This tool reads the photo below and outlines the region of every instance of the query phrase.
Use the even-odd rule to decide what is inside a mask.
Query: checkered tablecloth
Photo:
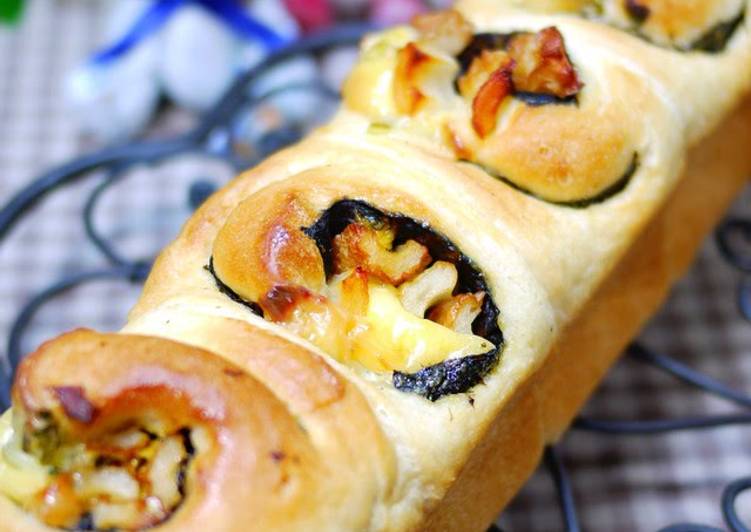
[[[611,437],[580,433],[568,434],[560,448],[572,476],[574,492],[585,531],[654,531],[673,522],[697,522],[723,527],[718,503],[723,486],[737,477],[751,474],[751,429],[737,427],[650,437]],[[24,22],[17,30],[0,29],[0,202],[6,202],[14,191],[42,171],[89,148],[77,136],[75,124],[60,98],[62,75],[94,48],[102,14],[101,3],[77,0],[30,0]],[[736,286],[742,275],[724,262],[709,238],[690,273],[678,284],[664,308],[651,322],[640,338],[645,344],[743,390],[751,391],[751,324],[741,318],[736,307]],[[85,238],[80,212],[88,193],[99,181],[95,175],[51,195],[0,244],[0,340],[4,340],[18,311],[34,294],[68,273],[101,267],[106,262]],[[147,257],[171,239],[188,213],[187,184],[200,177],[222,182],[230,172],[220,165],[187,157],[156,169],[136,169],[104,196],[96,215],[101,227],[130,257]],[[623,360],[609,375],[585,411],[595,417],[629,419],[674,417],[731,411],[733,407],[695,391],[639,363]],[[66,293],[41,309],[33,319],[24,348],[33,349],[39,342],[72,327],[83,325],[111,331],[120,327],[141,288],[124,282],[96,282]],[[562,526],[552,482],[545,471],[538,472],[498,522],[508,532],[560,530]],[[751,191],[747,191],[732,210],[751,217]],[[742,516],[751,524],[751,494],[738,499]]]

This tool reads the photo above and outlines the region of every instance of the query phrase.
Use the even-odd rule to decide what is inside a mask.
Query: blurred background
[[[330,31],[341,23],[364,22],[380,25],[404,22],[423,9],[448,5],[444,0],[255,0],[251,1],[51,0],[0,0],[0,203],[5,204],[15,192],[43,172],[87,152],[134,139],[166,139],[190,129],[218,101],[236,77],[258,63],[270,51],[311,33]],[[257,107],[239,106],[224,130],[208,137],[201,152],[188,151],[150,166],[137,166],[117,174],[92,173],[50,194],[7,235],[0,246],[0,360],[7,371],[5,343],[20,312],[40,291],[76,273],[102,269],[109,262],[87,237],[82,213],[88,201],[95,232],[121,260],[148,262],[170,240],[201,199],[243,167],[303,134],[335,109],[336,92],[355,55],[355,46],[337,46],[317,55],[300,55],[274,68],[250,87],[250,97],[270,93]],[[698,522],[724,529],[719,502],[723,487],[738,476],[751,474],[751,435],[748,428],[732,427],[707,431],[643,437],[607,437],[578,432],[565,437],[560,450],[571,472],[575,496],[584,530],[656,530],[676,522]],[[744,275],[722,259],[710,237],[692,269],[642,335],[643,343],[747,392],[751,390],[751,325],[737,309],[737,288]],[[624,360],[616,367],[586,409],[594,418],[653,419],[732,411],[732,407],[693,390],[638,362]],[[42,341],[76,326],[117,331],[140,291],[140,283],[120,278],[91,281],[61,293],[28,315],[29,325],[20,346],[26,353]],[[555,493],[547,472],[539,471],[498,522],[506,532],[563,530]],[[749,190],[732,207],[735,216],[751,217]],[[751,524],[751,495],[742,495],[737,504],[742,516]]]

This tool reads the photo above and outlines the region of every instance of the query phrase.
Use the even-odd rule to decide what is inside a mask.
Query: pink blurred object
[[[328,0],[284,0],[284,4],[289,12],[297,21],[305,33],[325,28],[333,23],[333,11]]]
[[[418,0],[372,0],[370,16],[371,20],[377,24],[382,25],[390,25],[408,22],[411,18],[420,13],[425,11],[426,7],[422,1]]]

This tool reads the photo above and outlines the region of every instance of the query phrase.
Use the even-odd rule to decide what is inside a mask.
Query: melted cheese
[[[21,438],[12,424],[12,412],[9,408],[0,418],[0,495],[4,495],[17,502],[22,504],[44,489],[50,480],[48,470],[43,466],[32,456],[26,453],[21,449],[20,442]]]
[[[392,371],[415,372],[425,367],[439,363],[451,358],[457,358],[484,353],[494,349],[493,344],[481,337],[469,334],[461,334],[429,320],[418,317],[410,313],[402,306],[395,288],[389,286],[370,284],[369,289],[369,300],[367,313],[361,325],[353,330],[353,344],[351,358],[373,371]]]
[[[416,31],[408,27],[399,27],[365,39],[363,46],[362,58],[354,67],[345,81],[342,90],[343,97],[350,108],[376,119],[388,122],[396,115],[392,94],[393,78],[397,60],[397,50],[416,38]]]

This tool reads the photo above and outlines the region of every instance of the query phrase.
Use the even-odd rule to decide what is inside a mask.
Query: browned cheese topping
[[[457,87],[461,96],[470,101],[472,110],[471,125],[479,137],[484,138],[494,131],[504,101],[518,92],[546,95],[562,100],[576,96],[583,86],[567,54],[562,35],[556,27],[547,27],[536,33],[520,32],[505,36],[503,46],[480,50],[457,80]],[[393,87],[394,102],[398,113],[409,115],[419,111],[426,97],[420,86],[441,61],[420,47],[439,50],[449,56],[458,57],[473,40],[473,28],[457,11],[449,10],[416,17],[412,24],[419,32],[418,42],[409,42],[398,51]]]
[[[434,261],[426,247],[412,239],[394,245],[395,230],[387,224],[374,224],[363,218],[349,224],[331,240],[332,270],[324,288],[299,284],[276,284],[257,301],[267,319],[279,323],[343,361],[353,360],[374,371],[415,371],[448,358],[487,352],[493,348],[492,343],[472,334],[472,322],[481,312],[484,292],[454,294],[458,280],[456,265],[445,261]]]
[[[32,429],[23,436],[23,452],[35,458],[48,469],[46,485],[33,496],[18,502],[47,526],[71,529],[113,529],[138,530],[154,526],[166,520],[182,501],[184,494],[184,476],[191,452],[190,436],[187,431],[161,436],[157,436],[138,427],[129,427],[89,443],[63,442],[52,421],[43,416],[31,422]],[[67,413],[73,404],[81,406],[83,401],[68,398],[60,401]],[[65,397],[70,390],[66,388],[62,395],[56,390],[58,397]]]

